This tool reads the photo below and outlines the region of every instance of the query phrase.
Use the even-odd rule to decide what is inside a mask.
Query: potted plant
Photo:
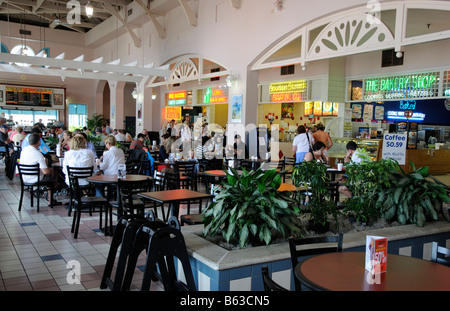
[[[303,212],[308,212],[310,225],[309,229],[318,233],[323,233],[328,231],[331,216],[333,217],[336,223],[337,227],[339,227],[338,220],[340,213],[335,202],[331,200],[330,192],[327,186],[328,180],[327,173],[327,169],[325,165],[317,161],[311,161],[307,162],[302,162],[294,166],[292,174],[292,179],[295,185],[300,189],[306,190],[307,209]]]
[[[92,130],[93,130],[97,127],[101,127],[107,123],[108,122],[106,118],[105,118],[103,114],[98,114],[94,113],[92,116],[92,118],[88,118],[87,121],[87,127]]]
[[[260,169],[253,171],[243,170],[241,175],[231,167],[228,172],[226,181],[222,182],[220,187],[216,187],[217,194],[214,201],[205,209],[203,219],[204,227],[203,234],[207,237],[212,237],[221,234],[224,240],[228,242],[236,241],[242,247],[270,244],[277,235],[286,239],[290,236],[303,236],[304,229],[299,218],[299,211],[296,200],[292,197],[292,193],[277,191],[281,184],[281,178],[275,169],[264,171]]]
[[[346,200],[344,204],[344,212],[350,217],[361,223],[369,223],[375,221],[379,218],[379,210],[376,203],[379,193],[390,186],[389,176],[395,169],[395,162],[390,159],[387,160],[373,161],[370,158],[357,164],[350,163],[346,165],[346,173],[347,177],[346,184],[352,192],[352,197]]]
[[[448,196],[446,186],[431,177],[434,181],[427,179],[428,175],[428,167],[423,167],[416,169],[414,164],[410,162],[413,171],[407,174],[404,171],[397,162],[397,170],[390,175],[390,180],[391,186],[380,193],[377,203],[379,204],[382,217],[388,220],[396,220],[402,224],[412,223],[422,228],[427,220],[438,220],[440,214],[448,221],[450,221],[448,213],[444,213],[442,203],[445,202],[450,202],[450,197]]]

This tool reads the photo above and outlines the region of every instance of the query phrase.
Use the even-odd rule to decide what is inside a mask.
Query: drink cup
[[[343,163],[338,163],[337,166],[338,171],[342,171],[343,167]]]

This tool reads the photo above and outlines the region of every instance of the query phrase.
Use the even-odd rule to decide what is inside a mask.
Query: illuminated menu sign
[[[205,95],[204,96],[204,103],[207,104],[219,104],[228,103],[228,97],[224,90],[222,89],[214,89],[208,88]]]
[[[168,120],[181,120],[182,118],[182,111],[181,107],[166,107],[165,110],[165,119]]]
[[[304,101],[307,97],[307,89],[308,84],[306,80],[298,80],[294,81],[283,82],[273,83],[269,85],[269,91],[271,102],[299,102]]]
[[[440,72],[431,72],[429,73],[414,74],[384,77],[369,78],[363,80],[363,100],[370,101],[375,101],[408,98],[430,98],[438,96],[439,80]]]
[[[30,106],[51,107],[51,103],[50,98],[53,90],[49,89],[25,88],[21,87],[5,87],[5,102],[7,105],[24,106]]]
[[[187,92],[185,91],[181,91],[177,92],[173,92],[168,94],[168,105],[170,106],[181,105],[185,105],[187,101]]]

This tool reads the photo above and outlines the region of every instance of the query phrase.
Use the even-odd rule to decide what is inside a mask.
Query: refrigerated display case
[[[374,160],[379,160],[381,157],[381,153],[382,139],[373,139],[351,138],[332,138],[333,144],[332,148],[328,149],[328,154],[330,158],[338,159],[342,160],[347,154],[346,146],[349,141],[356,141],[358,148],[366,149],[370,157]]]

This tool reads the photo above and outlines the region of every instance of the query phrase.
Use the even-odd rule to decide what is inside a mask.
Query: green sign
[[[392,91],[394,90],[405,89],[413,90],[434,88],[437,81],[436,75],[425,75],[423,76],[408,76],[402,77],[386,78],[366,80],[365,84],[367,92]]]

